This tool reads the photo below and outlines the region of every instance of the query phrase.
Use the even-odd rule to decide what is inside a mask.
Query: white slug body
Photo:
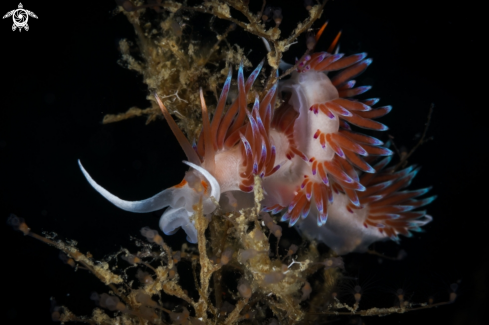
[[[374,156],[388,156],[393,153],[388,149],[379,146],[383,144],[380,140],[351,130],[350,124],[363,128],[382,131],[387,129],[384,125],[373,120],[390,112],[390,106],[371,109],[378,99],[356,100],[351,98],[366,91],[370,87],[354,87],[354,77],[364,71],[371,62],[364,53],[345,57],[340,54],[333,55],[324,52],[314,54],[301,63],[298,71],[292,73],[290,78],[271,88],[260,101],[257,97],[250,112],[246,101],[247,95],[260,71],[263,61],[252,73],[245,82],[241,65],[238,72],[238,95],[223,116],[231,79],[231,70],[225,83],[212,121],[208,120],[207,109],[202,92],[203,131],[196,148],[192,148],[160,100],[156,97],[162,111],[190,161],[185,163],[192,167],[180,184],[165,190],[149,199],[136,202],[128,202],[115,197],[93,181],[80,164],[83,172],[91,185],[112,203],[125,210],[136,212],[148,212],[168,207],[161,217],[160,228],[168,235],[172,234],[180,227],[186,232],[188,241],[194,243],[198,240],[192,216],[194,206],[202,197],[205,215],[213,212],[216,207],[211,197],[219,202],[224,213],[253,205],[254,176],[262,177],[265,196],[264,211],[274,214],[284,211],[281,219],[296,227],[306,237],[316,239],[326,244],[339,255],[354,251],[363,252],[373,242],[386,239],[398,240],[398,234],[409,236],[411,231],[417,231],[432,219],[423,211],[412,211],[431,202],[435,198],[415,199],[430,190],[404,191],[418,171],[411,167],[398,171],[384,168],[391,159],[385,157],[372,167]],[[283,103],[278,109],[273,109],[279,91],[284,97]],[[327,74],[333,71],[341,71],[331,78]]]
[[[324,73],[311,70],[303,73],[294,72],[291,78],[280,85],[280,90],[292,93],[289,102],[299,114],[294,126],[294,136],[297,140],[298,146],[307,157],[315,157],[318,159],[331,160],[334,156],[334,151],[328,146],[322,148],[318,141],[311,141],[318,129],[327,134],[339,132],[339,118],[333,111],[334,118],[331,118],[324,114],[315,114],[309,110],[314,104],[321,103],[326,103],[339,98],[338,91],[332,84],[328,76]]]

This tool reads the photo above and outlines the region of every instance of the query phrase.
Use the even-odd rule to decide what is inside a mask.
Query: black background
[[[114,15],[115,2],[61,1],[23,1],[24,9],[32,10],[40,19],[29,18],[29,32],[11,32],[11,18],[0,21],[2,82],[0,103],[0,215],[5,221],[10,213],[23,217],[34,232],[53,231],[66,238],[78,240],[80,248],[100,258],[123,247],[131,247],[129,236],[139,236],[139,229],[144,226],[156,228],[159,214],[136,215],[115,208],[89,186],[76,165],[79,158],[94,179],[113,193],[128,200],[144,199],[180,181],[186,168],[179,162],[185,158],[164,120],[146,125],[143,117],[109,125],[100,124],[104,114],[122,112],[132,106],[147,107],[147,89],[139,75],[118,65],[118,40],[135,35],[124,15]],[[400,248],[407,250],[407,258],[400,262],[380,261],[374,256],[353,254],[345,258],[348,275],[355,277],[364,289],[363,306],[390,306],[395,300],[393,291],[402,287],[414,301],[425,301],[430,294],[437,301],[447,300],[450,284],[459,281],[458,300],[454,305],[381,318],[364,318],[365,324],[482,324],[487,317],[482,309],[488,305],[487,213],[484,192],[487,161],[486,122],[487,106],[482,72],[487,64],[481,7],[474,1],[439,1],[336,0],[329,3],[317,28],[328,18],[331,23],[316,49],[325,50],[337,31],[342,30],[341,50],[346,53],[367,52],[375,61],[359,80],[360,85],[374,85],[368,97],[381,97],[380,105],[393,104],[394,110],[383,120],[398,146],[412,147],[423,130],[430,103],[436,104],[429,135],[435,139],[421,147],[410,160],[423,167],[412,188],[431,186],[438,199],[427,208],[435,220],[425,228],[426,232],[401,241],[401,247],[393,243],[376,244],[377,251],[395,255]],[[60,261],[56,250],[13,231],[5,223],[0,227],[2,234],[2,324],[50,323],[50,296],[79,314],[89,314],[94,306],[89,297],[92,291],[105,292],[104,286],[84,271],[75,272]],[[289,30],[306,15],[301,1],[267,1],[283,8],[285,29]],[[256,65],[266,53],[260,41],[238,29],[232,37],[239,39]],[[303,37],[284,57],[289,61],[303,53],[305,46]],[[2,15],[18,6],[17,1],[3,1],[0,7]],[[250,0],[255,9],[262,2]],[[171,243],[178,239],[164,238]]]

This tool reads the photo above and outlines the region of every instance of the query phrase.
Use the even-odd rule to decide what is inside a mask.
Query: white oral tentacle
[[[131,212],[140,213],[144,213],[156,211],[169,206],[172,200],[172,196],[174,189],[170,188],[164,190],[150,198],[140,201],[129,201],[123,200],[116,196],[112,194],[95,182],[92,178],[84,168],[79,159],[78,161],[79,167],[84,175],[91,186],[105,198],[110,202],[119,208]]]

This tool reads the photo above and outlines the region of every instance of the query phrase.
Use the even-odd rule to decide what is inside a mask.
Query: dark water
[[[132,106],[147,107],[147,90],[140,76],[119,66],[118,40],[135,35],[123,15],[113,16],[114,2],[99,4],[31,1],[22,4],[40,18],[29,18],[30,31],[12,32],[10,19],[2,20],[0,27],[2,46],[2,89],[0,99],[0,218],[5,218],[12,212],[25,219],[34,232],[55,231],[62,237],[78,240],[80,248],[100,258],[123,247],[132,247],[128,236],[137,236],[142,226],[157,227],[158,214],[137,215],[119,210],[107,202],[88,185],[77,166],[77,159],[82,159],[85,167],[98,182],[117,195],[130,201],[145,198],[180,181],[186,168],[180,162],[184,157],[165,122],[158,121],[147,126],[143,117],[109,125],[100,124],[104,114],[123,112]],[[401,287],[416,301],[425,301],[429,295],[440,301],[447,299],[450,284],[459,280],[459,300],[452,306],[380,318],[364,318],[365,324],[483,324],[483,309],[488,303],[487,219],[484,199],[485,149],[485,93],[480,79],[485,65],[480,8],[469,1],[372,1],[336,0],[329,3],[318,27],[328,18],[331,23],[316,48],[325,51],[338,30],[342,30],[341,48],[344,53],[368,52],[375,61],[359,80],[359,85],[374,85],[369,97],[381,97],[380,105],[393,105],[394,109],[384,120],[397,145],[413,146],[422,132],[430,104],[436,105],[429,134],[435,138],[415,152],[410,162],[424,166],[411,188],[434,186],[433,192],[440,197],[427,208],[435,221],[424,228],[426,232],[402,241],[400,247],[393,243],[377,244],[376,250],[394,255],[402,248],[407,251],[407,258],[400,262],[379,261],[373,256],[353,255],[346,258],[347,270],[365,287],[364,306],[389,306],[395,301],[393,292]],[[62,264],[55,249],[23,237],[5,224],[1,227],[3,284],[2,324],[50,323],[50,296],[79,314],[89,314],[94,306],[89,299],[91,291],[105,292],[105,287],[90,275]],[[306,17],[301,1],[267,1],[283,8],[285,35],[294,27],[293,22]],[[265,52],[261,42],[238,28],[232,37],[241,41],[255,65],[261,60]],[[292,61],[303,53],[305,45],[302,37],[285,55],[285,60]],[[17,7],[17,2],[10,1],[1,3],[0,9],[4,13]],[[164,239],[176,245],[182,238],[176,235]],[[260,7],[261,1],[252,1],[253,7]],[[337,323],[348,324],[346,318]]]

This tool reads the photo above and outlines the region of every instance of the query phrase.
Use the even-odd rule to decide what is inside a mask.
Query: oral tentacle
[[[138,201],[129,201],[123,200],[109,192],[93,180],[93,179],[84,168],[79,159],[78,161],[79,167],[87,180],[92,187],[105,198],[110,202],[119,208],[126,211],[137,213],[144,213],[156,211],[164,208],[168,206],[172,203],[173,199],[173,194],[174,188],[169,188],[164,190],[150,198],[144,200]]]

